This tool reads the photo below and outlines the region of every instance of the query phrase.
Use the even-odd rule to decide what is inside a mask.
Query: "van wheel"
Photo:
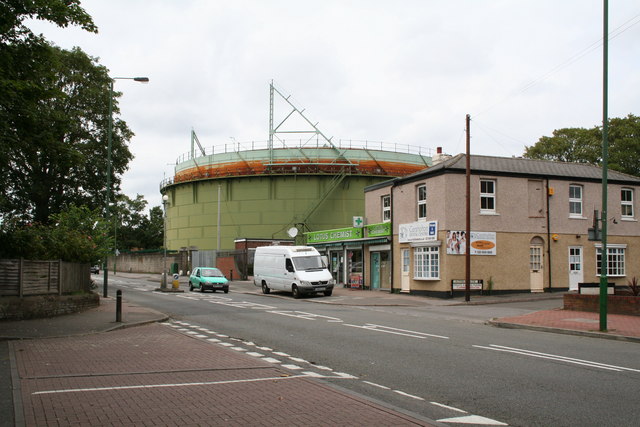
[[[193,291],[194,288],[192,283],[190,281],[189,284],[189,290],[192,291]]]
[[[262,284],[262,290],[263,294],[268,294],[270,293],[270,289],[267,285],[266,282],[263,281]]]
[[[301,298],[301,294],[297,286],[293,284],[292,289],[293,298],[297,299]]]
[[[324,291],[324,296],[328,296],[327,297],[332,295],[332,290],[327,290],[329,291]]]

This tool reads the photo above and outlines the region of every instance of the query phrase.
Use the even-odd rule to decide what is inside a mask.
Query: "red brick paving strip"
[[[521,316],[502,318],[498,319],[499,322],[511,323],[583,331],[590,331],[595,332],[599,331],[599,313],[583,312],[558,309],[540,311]],[[631,337],[640,337],[640,316],[635,316],[617,315],[607,314],[607,326],[609,333]]]
[[[218,345],[189,337],[158,324],[87,336],[11,342],[18,366],[26,425],[50,426],[69,425],[159,425],[318,426],[375,425],[396,426],[429,424],[336,389],[315,380],[286,377],[293,375],[259,359],[224,348]],[[36,392],[82,388],[110,387],[242,380],[259,378],[278,378],[262,381],[131,389],[32,394]]]

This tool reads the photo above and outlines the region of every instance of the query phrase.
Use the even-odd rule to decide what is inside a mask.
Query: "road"
[[[639,344],[540,332],[494,328],[484,324],[484,320],[548,307],[537,307],[550,302],[507,304],[487,306],[431,306],[409,307],[353,306],[325,304],[331,299],[315,298],[296,300],[285,294],[262,295],[237,292],[232,288],[229,294],[192,292],[178,293],[152,292],[158,285],[149,281],[112,276],[110,292],[122,289],[126,301],[150,307],[168,314],[185,333],[196,334],[202,328],[212,333],[210,339],[227,340],[236,351],[254,352],[285,366],[313,366],[342,374],[325,381],[396,407],[448,424],[543,426],[638,425],[637,392],[640,388]]]

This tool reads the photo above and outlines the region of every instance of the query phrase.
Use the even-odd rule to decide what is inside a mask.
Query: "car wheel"
[[[229,291],[229,289],[224,289],[224,293],[227,294]]]
[[[216,289],[212,289],[212,292],[215,293],[216,293]]]
[[[301,298],[301,294],[300,291],[296,285],[293,285],[292,288],[292,293],[294,298],[297,299]]]
[[[327,290],[329,291],[324,291],[324,296],[328,296],[327,297],[332,295],[332,290]]]
[[[189,290],[192,291],[194,290],[193,284],[190,282],[189,283]]]
[[[204,292],[205,291],[204,286],[201,282],[200,284],[200,289],[199,287],[200,292]]]
[[[269,294],[270,292],[270,288],[267,286],[266,282],[262,282],[262,290],[263,294]]]

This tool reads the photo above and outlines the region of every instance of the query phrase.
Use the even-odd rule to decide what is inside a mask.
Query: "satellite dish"
[[[292,227],[287,231],[288,235],[292,238],[296,237],[298,233],[298,229],[296,227]]]

